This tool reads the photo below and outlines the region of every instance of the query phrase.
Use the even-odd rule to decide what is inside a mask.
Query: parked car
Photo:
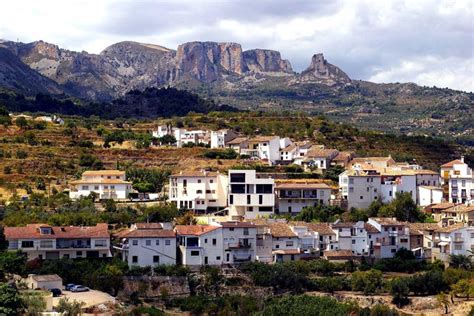
[[[70,291],[71,291],[71,289],[77,285],[71,283],[69,285],[68,283],[65,287],[65,290]]]
[[[58,297],[62,295],[62,291],[58,288],[53,288],[51,289],[50,290],[50,291],[53,295],[53,297]]]
[[[71,290],[71,292],[85,292],[89,291],[89,288],[82,285],[78,285],[74,286]]]

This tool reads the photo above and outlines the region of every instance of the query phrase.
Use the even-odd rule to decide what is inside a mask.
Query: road
[[[114,298],[108,294],[103,292],[94,290],[91,290],[87,292],[80,292],[76,293],[68,291],[63,291],[62,296],[53,298],[53,306],[57,306],[59,300],[63,297],[67,297],[71,301],[75,300],[77,301],[81,301],[85,303],[84,308],[106,303],[109,302],[114,302]]]

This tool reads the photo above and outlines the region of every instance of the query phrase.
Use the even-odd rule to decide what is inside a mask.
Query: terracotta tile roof
[[[176,225],[175,229],[178,235],[188,235],[197,236],[202,235],[207,233],[222,228],[218,226],[208,225]]]
[[[442,165],[441,164],[441,168],[447,168],[452,167],[457,164],[465,164],[464,162],[458,159],[451,161]]]
[[[160,223],[136,223],[135,225],[137,229],[162,229],[163,227],[164,226]]]
[[[372,225],[368,223],[364,223],[364,227],[367,232],[370,233],[380,233],[380,232],[377,228]]]
[[[251,137],[250,142],[267,142],[272,140],[276,137],[278,136],[256,136],[252,138]]]
[[[359,157],[353,158],[352,162],[363,162],[378,161],[382,161],[391,162],[395,163],[395,162],[392,157],[388,156],[390,157]]]
[[[82,238],[109,238],[108,225],[105,223],[100,223],[95,226],[50,226],[43,224],[28,224],[27,226],[19,227],[5,227],[5,235],[7,239],[54,239],[59,238],[63,239]],[[52,228],[52,234],[40,234],[39,228],[44,226]]]
[[[442,203],[434,204],[428,207],[435,210],[444,210],[452,207],[456,204],[453,203],[445,202]]]
[[[173,177],[215,177],[220,174],[218,173],[220,172],[206,171],[181,171],[181,172],[174,174],[170,175]]]
[[[311,158],[323,158],[330,159],[334,157],[339,153],[338,150],[334,149],[310,149],[306,155],[306,157]]]
[[[409,231],[410,229],[410,234],[419,234],[417,235],[423,234],[424,231],[435,231],[441,227],[438,224],[434,223],[408,223]]]
[[[103,175],[110,176],[112,175],[117,176],[123,176],[125,175],[125,171],[117,170],[88,170],[90,171],[86,171],[81,175],[86,176],[99,176]]]
[[[31,278],[36,281],[39,282],[46,282],[57,281],[61,281],[62,283],[62,279],[59,275],[55,274],[52,274],[48,275],[32,275]]]
[[[394,218],[388,218],[380,217],[378,218],[370,218],[373,220],[377,222],[382,225],[399,226],[405,226],[406,224],[407,223],[398,221]]]
[[[256,228],[256,225],[250,222],[234,221],[230,221],[228,222],[223,222],[219,223],[221,224],[223,228]]]
[[[460,205],[456,205],[450,208],[444,209],[443,212],[464,213],[474,212],[474,205],[470,205],[458,204]]]
[[[352,152],[342,151],[344,152],[339,152],[336,157],[334,157],[333,161],[348,161],[353,154]]]
[[[334,228],[351,228],[357,223],[353,222],[341,222],[337,223],[331,224],[331,227]]]
[[[87,180],[83,179],[71,181],[70,183],[73,184],[131,184],[132,182],[119,179],[102,179],[98,178],[100,179],[95,179]]]
[[[237,137],[227,142],[226,145],[237,145],[242,143],[248,141],[248,138],[246,137]]]
[[[305,223],[301,225],[306,225],[309,229],[315,232],[317,232],[321,235],[336,235],[336,234],[329,225],[330,224],[324,223],[311,223],[297,222],[300,223]]]
[[[465,227],[465,224],[463,223],[456,223],[456,224],[444,227],[439,227],[436,231],[436,232],[443,233],[448,233],[453,232],[457,230],[461,229]]]
[[[137,230],[132,230],[127,233],[121,235],[122,238],[148,238],[146,237],[153,238],[172,238],[176,236],[176,232],[171,230],[155,229],[135,229]]]
[[[279,237],[277,238],[284,237],[297,237],[297,235],[292,231],[290,227],[287,223],[280,222],[276,222],[274,223],[268,223],[268,226],[270,230],[271,235],[274,237]]]
[[[280,150],[283,152],[290,152],[296,149],[297,147],[297,145],[293,143],[282,149]]]
[[[337,257],[344,258],[348,258],[353,257],[353,254],[351,250],[343,249],[339,250],[327,250],[323,252],[324,257],[329,258],[339,258]]]
[[[276,189],[331,189],[331,187],[324,183],[278,183],[277,182]]]

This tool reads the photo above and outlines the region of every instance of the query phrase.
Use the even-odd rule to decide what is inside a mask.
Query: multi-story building
[[[305,169],[312,170],[316,172],[322,172],[330,167],[332,161],[339,153],[339,151],[335,149],[311,148],[306,154],[302,164]]]
[[[223,256],[224,263],[228,264],[248,262],[253,262],[256,258],[257,230],[257,226],[249,222],[244,222],[233,221],[229,222],[223,222],[219,224],[222,228],[223,241],[224,257]]]
[[[165,227],[161,224],[157,223],[140,223],[134,225],[127,231],[119,235],[121,238],[121,246],[117,248],[122,254],[122,259],[127,262],[129,266],[139,266],[143,267],[148,266],[163,265],[172,265],[176,264],[176,233],[171,226]]]
[[[369,241],[368,232],[366,228],[366,223],[360,221],[355,223],[347,222],[339,222],[332,225],[331,226],[336,235],[338,241],[338,245],[337,249],[342,250],[351,250],[353,255],[361,256],[364,255],[366,256],[369,255]]]
[[[328,205],[331,197],[331,187],[324,183],[312,183],[290,182],[281,182],[276,185],[277,208],[279,213],[284,213],[297,214],[305,207],[316,206],[320,204]]]
[[[427,206],[429,205],[441,203],[443,199],[443,190],[441,187],[420,185],[417,189],[417,204],[421,206]]]
[[[71,199],[75,199],[88,196],[92,193],[97,195],[101,199],[115,199],[113,200],[127,199],[132,189],[132,183],[126,180],[125,172],[118,170],[99,170],[95,171],[85,171],[82,175],[82,179],[69,182],[72,186],[69,195]]]
[[[450,255],[469,255],[474,249],[474,227],[469,227],[462,223],[458,223],[453,225],[439,228],[435,232],[434,245],[432,251],[432,259],[439,259],[445,262],[449,262],[450,258]]]
[[[339,177],[339,185],[342,198],[347,200],[348,208],[368,208],[372,202],[380,198],[381,194],[381,183],[382,179],[379,173],[375,171],[369,170],[366,171],[357,169],[343,171]]]
[[[227,129],[224,129],[216,131],[211,131],[211,140],[210,147],[213,148],[225,148],[227,143],[237,137],[237,134],[231,130]]]
[[[439,211],[438,221],[444,226],[455,225],[453,224],[460,223],[466,224],[469,226],[474,226],[474,205],[457,204],[445,209]]]
[[[258,136],[249,139],[243,143],[245,145],[240,147],[240,154],[256,158],[269,163],[269,164],[273,164],[280,159],[280,136]],[[233,141],[228,144],[233,144]]]
[[[227,180],[227,176],[218,172],[203,171],[183,171],[170,176],[169,193],[169,201],[175,205],[180,209],[187,209],[202,213],[213,212],[223,209],[227,206],[227,193],[228,187]]]
[[[371,234],[371,238],[369,240],[369,247],[373,245],[373,255],[377,258],[391,258],[399,250],[403,248],[410,249],[410,233],[406,223],[400,222],[393,218],[369,218],[368,223],[380,232],[376,234]]]
[[[283,162],[289,163],[293,162],[296,157],[298,154],[298,146],[296,143],[292,143],[280,149],[280,161]]]
[[[445,197],[449,202],[460,203],[468,202],[474,200],[474,175],[471,168],[464,162],[464,157],[462,156],[460,160],[455,160],[447,163],[441,166],[441,176],[445,191]]]
[[[280,221],[270,221],[267,223],[272,237],[272,248],[273,262],[293,261],[299,259],[301,255],[300,245],[300,241],[297,234],[292,230],[286,221]]]
[[[274,180],[269,178],[258,178],[255,170],[229,170],[228,206],[229,210],[229,215],[233,218],[250,218],[265,217],[274,213],[275,201],[274,189],[275,185]]]
[[[110,237],[107,224],[103,223],[94,226],[52,226],[44,224],[29,224],[23,227],[5,227],[4,235],[9,244],[8,250],[20,250],[27,255],[29,260],[37,258],[41,259],[80,258],[94,258],[111,257],[110,244]]]
[[[194,266],[211,265],[220,265],[224,262],[223,253],[224,255],[223,234],[222,227],[217,225],[178,225],[174,228],[177,234],[178,246],[178,262],[184,265]]]
[[[242,155],[242,149],[244,149],[248,148],[248,139],[247,137],[243,137],[239,136],[241,137],[237,137],[229,141],[225,144],[225,147],[228,148],[232,149],[237,153],[240,155],[241,153]],[[257,158],[255,157],[255,159],[259,159]]]
[[[291,230],[297,235],[299,242],[300,251],[310,254],[319,252],[319,233],[309,228],[305,223],[297,222],[288,223]]]

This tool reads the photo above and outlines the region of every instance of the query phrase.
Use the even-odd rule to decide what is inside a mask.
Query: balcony
[[[76,240],[57,240],[56,243],[56,249],[87,249],[91,248],[91,243],[90,239],[80,239]]]
[[[233,256],[233,260],[235,263],[239,263],[250,262],[252,257],[251,256],[250,254],[249,256],[241,257],[239,257]]]
[[[228,249],[248,249],[252,247],[252,244],[250,243],[239,242],[237,243],[228,243]]]
[[[460,237],[455,237],[454,239],[453,237],[453,242],[458,243],[462,243],[464,242],[464,238]]]
[[[287,193],[282,193],[280,196],[280,198],[284,198],[295,199],[301,198],[301,193],[294,193],[294,192],[289,194]]]

